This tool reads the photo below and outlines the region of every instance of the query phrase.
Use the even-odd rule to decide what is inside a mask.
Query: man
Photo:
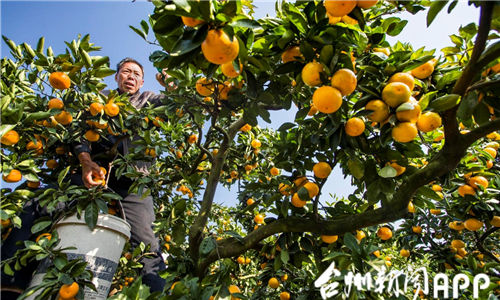
[[[128,193],[128,188],[132,182],[127,177],[116,178],[112,168],[108,183],[109,188],[124,197],[121,202],[127,222],[131,225],[131,237],[130,242],[133,247],[138,246],[141,242],[151,245],[150,251],[157,254],[151,258],[143,258],[141,262],[144,266],[141,272],[143,283],[149,286],[151,291],[162,291],[166,281],[159,276],[158,272],[165,269],[165,265],[161,256],[159,244],[152,228],[155,217],[152,197]],[[99,142],[92,143],[84,142],[74,147],[74,151],[80,162],[82,171],[81,179],[73,177],[73,183],[82,184],[88,188],[100,185],[100,182],[96,182],[93,178],[105,178],[100,166],[107,167],[114,157],[101,158],[95,162],[92,157],[96,154],[106,153],[118,141],[118,151],[123,155],[127,154],[132,145],[130,138],[119,142],[118,138],[111,135]],[[132,58],[125,58],[117,64],[117,71],[115,78],[118,86],[117,90],[119,94],[128,94],[130,102],[135,108],[139,109],[150,104],[158,105],[164,95],[157,95],[148,91],[140,93],[140,89],[144,83],[144,71],[142,65]],[[136,168],[147,175],[149,164],[144,162],[138,162]]]

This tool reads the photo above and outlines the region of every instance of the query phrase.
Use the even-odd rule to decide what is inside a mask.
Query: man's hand
[[[96,164],[90,157],[90,153],[83,152],[77,155],[82,167],[82,179],[85,187],[89,188],[103,184],[102,181],[94,181],[94,178],[98,178],[103,179],[105,175],[100,168],[98,164]]]
[[[167,88],[167,91],[172,91],[176,89],[177,88],[174,83],[175,82],[171,82],[167,85],[165,82],[165,80],[170,76],[166,73],[166,69],[163,69],[161,73],[157,73],[156,76],[156,78],[160,85]]]

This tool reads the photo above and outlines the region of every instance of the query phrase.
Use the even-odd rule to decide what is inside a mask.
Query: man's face
[[[127,62],[120,68],[119,72],[115,75],[115,79],[118,84],[118,89],[122,92],[133,94],[139,90],[143,85],[144,82],[143,77],[143,73],[140,67],[136,64],[132,62]]]

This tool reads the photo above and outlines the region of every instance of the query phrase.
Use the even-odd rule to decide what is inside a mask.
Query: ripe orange
[[[496,149],[489,147],[485,147],[487,148],[482,149],[493,157],[493,159],[495,159],[497,155],[497,150],[494,150]]]
[[[406,249],[401,249],[400,252],[400,256],[403,257],[409,257],[410,255],[410,251]]]
[[[345,131],[347,135],[354,137],[361,135],[364,131],[365,129],[365,124],[363,120],[361,118],[357,117],[353,117],[348,120],[345,125]]]
[[[204,23],[204,21],[199,19],[197,19],[190,17],[185,16],[181,16],[182,21],[185,26],[191,27],[195,27],[200,24]]]
[[[486,168],[489,169],[493,167],[493,161],[492,160],[488,160],[486,163]]]
[[[103,111],[104,107],[104,105],[100,103],[96,102],[93,102],[89,107],[90,112],[92,116],[95,116]]]
[[[310,108],[310,109],[307,114],[308,116],[312,116],[316,114],[318,111],[318,109],[313,105],[315,104],[311,103]]]
[[[228,288],[228,289],[230,293],[230,294],[237,293],[241,293],[240,289],[236,286],[234,285],[230,285]],[[231,295],[231,300],[237,300],[240,298],[232,296]]]
[[[304,184],[308,182],[308,179],[304,176],[299,176],[301,177],[297,177],[294,181],[294,185],[298,188],[299,188],[304,185]]]
[[[366,236],[365,232],[361,230],[357,230],[356,237],[357,240],[360,241],[364,238],[366,238]]]
[[[281,194],[286,196],[290,195],[290,186],[288,184],[280,183],[278,189],[279,187],[279,190]]]
[[[52,169],[56,169],[59,164],[56,160],[52,159],[48,159],[50,160],[47,160],[46,164],[47,168]]]
[[[105,114],[111,117],[114,117],[118,115],[120,110],[119,106],[113,102],[111,101],[104,105],[104,110]]]
[[[201,77],[203,78],[198,79],[196,83],[196,90],[200,95],[205,96],[209,96],[214,92],[215,86],[212,80],[211,79],[209,80],[205,77]]]
[[[328,12],[326,13],[329,20],[329,24],[332,25],[333,25],[341,21],[342,19],[342,17],[335,17],[331,15]]]
[[[280,285],[278,279],[274,277],[273,277],[269,279],[268,284],[269,287],[275,289],[277,289],[279,286]]]
[[[64,105],[64,102],[60,99],[56,98],[52,98],[54,99],[49,100],[48,105],[48,109],[63,109]]]
[[[489,183],[487,179],[485,177],[481,176],[474,176],[469,179],[468,184],[474,188],[477,189],[479,184],[480,185],[484,187],[485,190],[488,187]]]
[[[66,284],[62,285],[59,290],[59,295],[61,299],[65,300],[70,299],[74,297],[78,294],[79,288],[79,287],[78,283],[74,282],[68,285],[69,284]]]
[[[154,148],[147,148],[145,151],[145,155],[153,157],[156,157],[156,152]]]
[[[317,162],[313,167],[313,172],[315,176],[315,177],[323,179],[328,177],[332,170],[331,166],[326,162]]]
[[[385,120],[389,117],[389,113],[390,113],[388,105],[384,102],[380,100],[371,100],[366,104],[365,109],[373,111],[372,113],[368,115],[368,118],[372,121],[377,122],[381,122]]]
[[[319,188],[317,184],[313,182],[308,182],[304,184],[304,188],[308,190],[309,197],[312,199],[314,197],[319,193]]]
[[[20,140],[19,135],[16,130],[11,130],[7,132],[1,137],[1,143],[5,145],[10,146],[15,145]]]
[[[415,85],[414,82],[415,79],[414,78],[410,73],[402,72],[398,72],[400,73],[395,73],[395,74],[391,76],[388,82],[390,83],[395,82],[400,82],[406,84],[410,90],[411,91],[413,91]]]
[[[342,104],[342,96],[339,90],[333,87],[329,86],[323,86],[315,90],[313,97],[313,103],[316,108],[321,112],[327,114],[336,112],[340,108]]]
[[[396,117],[399,121],[404,122],[409,122],[416,123],[418,120],[421,114],[421,109],[419,104],[417,103],[408,102],[401,104],[396,110]]]
[[[283,281],[287,281],[288,279],[288,274],[285,274],[281,276],[281,280]]]
[[[356,76],[352,70],[344,68],[335,72],[331,79],[331,83],[332,87],[337,88],[341,92],[342,96],[346,96],[351,94],[356,88],[357,84],[357,80]]]
[[[338,238],[338,235],[321,235],[321,240],[326,243],[329,244],[336,242]]]
[[[308,203],[305,201],[301,200],[299,196],[298,197],[298,193],[294,193],[292,197],[291,204],[296,207],[300,208],[305,206]]]
[[[195,134],[193,134],[189,136],[188,139],[188,143],[191,144],[197,143],[195,142],[198,140],[198,136]]]
[[[438,215],[441,214],[441,210],[439,209],[430,209],[430,213],[434,215]]]
[[[55,120],[63,125],[67,125],[71,123],[73,119],[72,115],[69,112],[65,111],[61,111],[60,113],[54,116]]]
[[[394,140],[398,142],[404,143],[412,141],[418,134],[417,127],[414,123],[406,122],[401,122],[393,128],[391,133]]]
[[[300,47],[298,46],[293,46],[288,48],[282,53],[281,59],[282,58],[283,63],[291,62],[292,61],[296,61],[300,58],[301,59],[305,59],[300,51]]]
[[[204,57],[210,62],[216,64],[223,64],[229,62],[233,60],[238,56],[239,50],[239,43],[237,38],[234,36],[231,42],[230,37],[221,29],[212,29],[208,31],[206,38],[202,43],[201,47]]]
[[[325,0],[323,4],[324,4],[326,11],[332,16],[336,17],[340,17],[344,16],[348,14],[355,8],[357,4],[357,0]]]
[[[385,103],[391,107],[396,107],[405,102],[409,101],[411,96],[411,92],[408,86],[401,82],[391,82],[386,85],[382,91],[382,99]]]
[[[273,176],[276,176],[280,174],[280,170],[278,168],[274,167],[273,166],[270,170],[270,174]]]
[[[412,231],[417,234],[421,234],[422,232],[422,227],[420,226],[412,226]]]
[[[289,292],[284,291],[280,293],[280,300],[289,300],[291,296],[290,296]]]
[[[99,140],[100,138],[100,137],[99,133],[91,129],[85,132],[84,136],[87,140],[91,142],[95,142]]]
[[[301,76],[304,83],[309,86],[316,86],[320,84],[321,82],[320,73],[323,72],[323,67],[321,63],[314,61],[306,64],[303,68],[301,72]]]
[[[409,213],[415,213],[415,208],[414,204],[410,201],[408,204],[407,208]]]
[[[3,176],[3,179],[4,181],[9,183],[18,182],[22,179],[22,175],[20,171],[16,169],[12,169],[8,174]]]
[[[255,203],[254,199],[252,198],[248,198],[246,202],[247,206],[249,206]]]
[[[71,84],[71,81],[68,75],[63,72],[54,72],[49,75],[49,82],[51,86],[55,89],[63,90],[69,88]]]
[[[257,149],[261,147],[261,142],[257,139],[253,139],[251,142],[251,146],[255,149]]]
[[[429,61],[416,68],[411,70],[411,74],[415,77],[419,78],[420,79],[424,79],[428,77],[433,73],[434,69],[434,65],[432,61]]]
[[[377,234],[378,237],[385,241],[386,240],[390,239],[392,236],[392,230],[390,228],[386,227],[382,227],[378,229]]]
[[[26,149],[29,150],[41,150],[43,146],[42,141],[38,139],[37,138],[35,142],[31,141],[26,145]]]
[[[221,65],[221,70],[224,75],[229,78],[234,78],[238,77],[241,73],[243,68],[243,66],[240,62],[239,67],[239,72],[237,72],[233,65],[233,62],[231,61]]]
[[[364,9],[367,9],[375,5],[378,1],[379,0],[357,0],[357,6]]]
[[[245,258],[243,256],[239,256],[237,259],[238,264],[245,264]]]
[[[475,218],[468,218],[464,223],[465,228],[468,230],[472,231],[476,231],[480,229],[484,224],[483,222]]]
[[[448,224],[449,228],[450,228],[457,231],[461,231],[461,230],[465,229],[465,227],[463,223],[464,222],[458,221],[453,221]]]
[[[255,223],[259,224],[263,224],[264,222],[264,216],[261,214],[257,214],[254,218]]]
[[[36,239],[35,240],[36,243],[40,242],[38,241],[41,240],[43,238],[44,238],[50,241],[52,236],[50,233],[43,233],[39,235],[38,235]]]
[[[496,227],[500,227],[500,216],[493,216],[493,217],[490,221],[490,223],[491,225]]]
[[[246,124],[240,128],[240,131],[245,132],[247,132],[251,130],[252,128],[252,126],[248,124]]]
[[[438,192],[438,191],[442,191],[444,189],[439,185],[436,184],[432,185],[432,190]]]
[[[427,132],[434,130],[442,125],[442,120],[438,113],[432,112],[425,112],[418,118],[417,123],[417,127],[420,131]]]
[[[376,250],[373,252],[371,253],[378,258],[379,258],[381,254],[380,251],[381,250]]]
[[[30,188],[38,188],[40,186],[40,182],[38,181],[27,181],[27,186]]]
[[[474,188],[469,185],[465,184],[463,185],[462,185],[458,188],[458,192],[460,196],[464,197],[466,195],[475,195],[476,192],[475,192]]]
[[[393,162],[389,163],[390,166],[396,170],[396,177],[402,174],[406,171],[406,167],[400,165],[395,162]]]
[[[465,243],[461,240],[452,240],[451,242],[451,246],[457,249],[460,249],[465,247]]]

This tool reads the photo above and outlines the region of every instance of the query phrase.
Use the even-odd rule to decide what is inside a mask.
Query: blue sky
[[[109,56],[112,69],[119,60],[126,56],[134,57],[144,65],[145,71],[145,82],[143,90],[159,91],[161,87],[154,78],[156,70],[149,61],[148,56],[159,47],[147,43],[129,28],[129,25],[140,28],[140,20],[148,20],[148,15],[152,13],[154,7],[150,2],[142,1],[58,1],[8,1],[2,0],[0,4],[1,22],[1,33],[11,39],[17,44],[25,42],[34,47],[40,37],[44,36],[46,47],[50,45],[56,54],[64,51],[65,47],[64,41],[70,41],[77,38],[77,34],[90,34],[91,40],[95,45],[102,47],[100,53],[96,51],[93,55]],[[409,18],[409,23],[400,36],[390,39],[391,44],[397,40],[412,43],[416,48],[423,47],[440,49],[450,44],[448,35],[456,33],[460,24],[466,25],[478,18],[478,10],[468,7],[465,1],[461,1],[452,15],[448,15],[444,12],[439,15],[429,29],[425,27],[425,13],[421,13],[416,16],[405,14],[404,18]],[[352,189],[348,180],[338,180],[344,176],[337,170],[331,175],[324,194],[333,193],[346,197]],[[274,2],[268,1],[254,1],[257,8],[255,17],[261,17],[267,14],[274,15]],[[294,113],[278,112],[273,112],[273,128],[278,128],[281,123],[293,120]],[[219,188],[217,195],[218,202],[232,202],[235,194]],[[9,50],[1,40],[1,57],[9,56]],[[114,77],[110,76],[104,81],[111,87],[115,87]],[[261,121],[260,127],[265,127],[270,125]],[[149,40],[154,42],[154,37],[150,33]]]

